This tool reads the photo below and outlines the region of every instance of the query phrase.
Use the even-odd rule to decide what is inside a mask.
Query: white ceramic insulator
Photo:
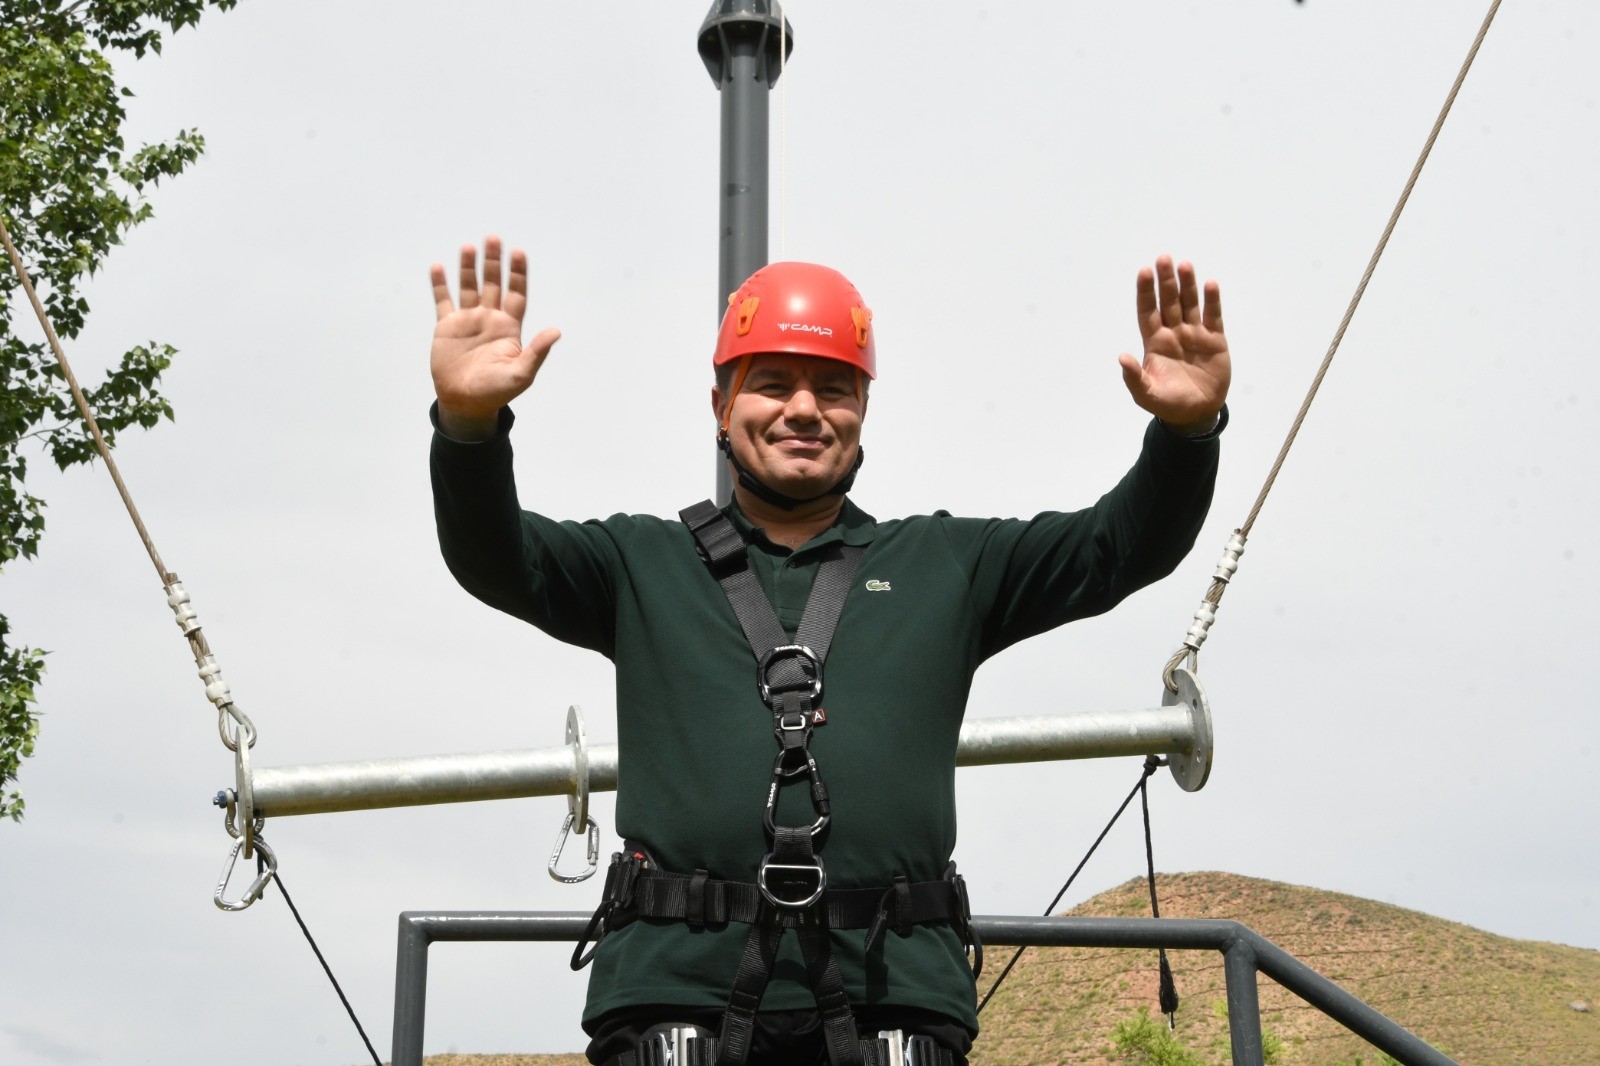
[[[1245,547],[1245,540],[1236,532],[1228,541],[1223,556],[1219,559],[1213,579],[1223,583],[1229,582],[1239,566],[1239,559]]]
[[[180,581],[165,587],[168,593],[167,601],[175,616],[175,621],[186,636],[201,628],[196,612],[189,605],[190,597]]]
[[[1216,619],[1216,605],[1203,600],[1200,607],[1196,610],[1193,623],[1186,635],[1184,645],[1197,652],[1207,637],[1209,629]]]

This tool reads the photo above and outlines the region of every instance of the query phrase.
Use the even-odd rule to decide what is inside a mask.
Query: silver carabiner
[[[277,865],[275,854],[265,841],[257,837],[254,841],[254,849],[258,852],[263,865],[260,873],[237,901],[225,900],[224,894],[240,853],[247,841],[241,835],[233,844],[214,894],[214,903],[221,910],[232,912],[245,910],[261,897],[267,884],[276,873]]]
[[[575,822],[575,812],[569,812],[565,817],[547,866],[548,874],[557,882],[571,884],[582,882],[592,876],[597,871],[599,854],[599,825],[592,817],[586,818],[587,848],[587,866],[581,873],[574,875],[565,875],[558,871],[559,862]],[[262,847],[258,840],[257,846]]]
[[[549,875],[558,882],[572,884],[586,880],[597,871],[599,854],[599,826],[589,813],[588,763],[586,731],[580,708],[573,704],[568,710],[565,729],[565,741],[571,748],[573,759],[573,792],[566,797],[569,809],[560,830],[547,867]],[[574,825],[581,827],[587,836],[587,869],[575,875],[563,875],[558,871],[559,862]]]

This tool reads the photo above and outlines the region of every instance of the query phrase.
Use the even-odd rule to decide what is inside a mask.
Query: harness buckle
[[[638,1058],[641,1063],[648,1062],[655,1066],[690,1066],[692,1060],[692,1043],[702,1038],[702,1030],[692,1025],[673,1027],[664,1031],[655,1031],[645,1044],[640,1044]]]
[[[827,885],[827,874],[821,856],[813,856],[814,865],[774,863],[770,853],[763,858],[758,870],[757,885],[762,896],[775,907],[787,910],[802,910],[810,907],[822,898]],[[778,871],[777,885],[769,884],[769,871]],[[809,889],[809,893],[800,898],[794,898]],[[779,892],[788,894],[780,897]]]
[[[806,667],[802,668],[810,687],[809,699],[815,702],[823,692],[823,672],[822,661],[810,647],[798,644],[776,646],[760,657],[757,668],[757,683],[761,700],[770,707],[773,699],[773,687],[767,678],[773,664],[789,659],[804,660]]]
[[[908,1066],[911,1061],[907,1053],[909,1049],[902,1030],[881,1030],[876,1035],[884,1054],[883,1058],[884,1066]]]

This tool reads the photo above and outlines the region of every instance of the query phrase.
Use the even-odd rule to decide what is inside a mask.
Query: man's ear
[[[711,402],[714,418],[719,426],[721,425],[723,403],[721,389],[714,385],[711,391]]]

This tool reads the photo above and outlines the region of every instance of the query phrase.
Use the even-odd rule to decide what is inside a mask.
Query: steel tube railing
[[[254,810],[261,816],[272,817],[574,793],[578,783],[576,750],[572,745],[539,749],[509,750],[253,769]],[[1118,713],[1007,717],[969,720],[961,730],[956,762],[965,766],[1154,754],[1196,756],[1197,738],[1202,742],[1204,761],[1209,764],[1209,713],[1199,706],[1179,705]],[[617,788],[617,750],[614,744],[586,746],[589,792],[611,791]]]
[[[982,916],[973,918],[973,927],[986,945],[1190,949],[1215,950],[1223,953],[1234,1066],[1260,1066],[1263,1060],[1256,977],[1258,971],[1407,1066],[1457,1066],[1452,1059],[1247,927],[1227,920]],[[576,942],[591,917],[584,912],[407,912],[400,914],[392,1066],[422,1066],[428,946],[435,941],[521,941]]]
[[[1241,936],[1231,940],[1223,953],[1226,994],[1232,1055],[1235,1066],[1264,1066],[1264,1047],[1260,1025],[1256,957],[1249,938]]]

